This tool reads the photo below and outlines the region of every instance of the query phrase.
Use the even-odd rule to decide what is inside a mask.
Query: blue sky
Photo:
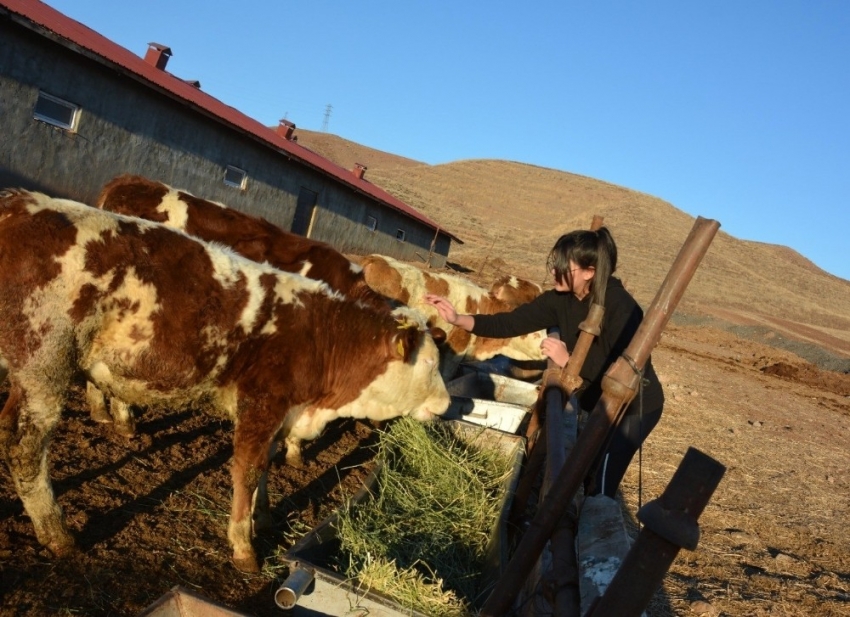
[[[142,56],[152,41],[172,48],[168,70],[182,78],[200,80],[203,90],[267,125],[285,117],[303,129],[327,131],[364,145],[433,164],[480,157],[518,161],[585,175],[654,195],[695,216],[718,219],[724,231],[738,238],[790,246],[831,274],[850,280],[850,99],[850,6],[848,0],[581,1],[506,2],[499,0],[362,0],[355,2],[269,0],[221,1],[45,0],[50,5]]]

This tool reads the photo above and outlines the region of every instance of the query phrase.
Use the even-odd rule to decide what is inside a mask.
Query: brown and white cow
[[[491,295],[509,305],[513,308],[531,301],[540,295],[543,291],[542,286],[529,280],[510,275],[503,275],[494,281],[490,288]],[[533,361],[511,360],[499,367],[501,371],[512,377],[527,381],[535,381],[539,379],[546,367],[546,361],[542,359]]]
[[[418,323],[341,296],[323,283],[245,259],[220,246],[208,244],[161,225],[26,191],[7,191],[0,194],[0,354],[9,372],[10,394],[0,416],[0,451],[40,542],[56,554],[68,553],[74,542],[50,485],[48,456],[50,438],[58,422],[74,375],[79,373],[106,393],[132,404],[201,409],[231,418],[234,426],[232,467],[233,499],[228,534],[236,567],[250,572],[259,568],[251,541],[255,509],[258,523],[268,520],[268,500],[263,489],[270,448],[280,433],[310,440],[337,416],[380,420],[407,415],[423,420],[444,413],[451,401],[438,371],[438,351],[430,335]]]
[[[387,301],[374,292],[366,283],[360,266],[352,261],[328,244],[288,232],[262,218],[249,215],[216,202],[205,200],[190,193],[141,176],[125,174],[114,178],[102,188],[97,200],[97,207],[121,214],[138,217],[160,223],[206,241],[224,244],[243,256],[258,262],[266,262],[280,270],[298,273],[309,278],[324,281],[333,289],[353,299],[357,299],[388,311]]]
[[[531,281],[511,275],[503,275],[496,280],[491,286],[490,293],[494,297],[514,307],[527,303],[539,296],[543,290],[540,285]]]
[[[190,193],[141,176],[125,174],[114,178],[102,188],[97,201],[97,207],[114,212],[158,222],[209,242],[221,243],[253,261],[268,263],[276,268],[326,282],[331,288],[351,298],[360,300],[386,311],[391,310],[387,300],[376,293],[366,284],[361,267],[327,244],[288,232],[265,220],[198,197]],[[110,409],[107,413],[105,397],[89,383],[86,396],[93,420],[101,422],[114,422],[117,432],[129,437],[135,433],[134,417],[126,404],[114,398],[110,399]],[[301,460],[297,444],[290,440],[286,458],[294,465]]]
[[[451,379],[461,362],[470,360],[481,361],[490,359],[498,355],[517,360],[546,360],[539,347],[546,333],[542,331],[508,339],[499,339],[479,337],[447,323],[439,315],[434,307],[425,301],[425,293],[432,293],[448,298],[460,312],[470,314],[490,314],[509,311],[514,307],[494,297],[485,289],[459,276],[441,273],[432,273],[383,255],[373,255],[365,256],[361,261],[366,281],[376,292],[411,307],[424,314],[429,322],[445,330],[447,337],[441,349],[442,353],[440,372],[446,380]]]

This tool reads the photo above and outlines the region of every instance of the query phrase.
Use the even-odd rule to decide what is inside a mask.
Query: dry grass
[[[475,601],[490,534],[498,518],[506,482],[512,470],[512,460],[498,449],[481,447],[481,443],[474,444],[454,432],[449,424],[437,423],[423,424],[409,418],[401,418],[393,423],[389,430],[381,433],[376,459],[382,466],[375,497],[341,510],[336,527],[343,554],[337,557],[346,576],[357,579],[365,587],[382,592],[406,608],[437,616],[467,615]]]

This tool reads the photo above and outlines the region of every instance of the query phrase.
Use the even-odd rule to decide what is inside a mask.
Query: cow
[[[113,179],[103,186],[96,201],[96,207],[114,212],[158,222],[209,242],[218,242],[253,261],[266,262],[278,269],[326,282],[331,288],[351,298],[388,310],[387,300],[374,292],[365,281],[361,267],[328,244],[288,232],[266,220],[196,196],[188,192],[138,175],[124,174]]]
[[[529,302],[539,296],[543,291],[542,286],[529,280],[510,275],[503,275],[494,281],[490,288],[490,294],[509,305],[513,308]],[[505,373],[511,377],[527,381],[534,381],[539,379],[546,367],[546,360],[540,360],[528,361],[503,359],[503,363],[493,366],[494,369]]]
[[[441,349],[441,373],[446,381],[452,378],[461,362],[470,360],[481,361],[500,355],[517,360],[546,360],[539,346],[545,336],[545,331],[540,331],[508,339],[498,339],[478,337],[460,328],[456,328],[442,320],[434,307],[425,301],[425,293],[432,293],[446,297],[452,302],[459,312],[471,314],[489,314],[510,311],[513,307],[489,294],[487,290],[459,276],[442,273],[432,273],[384,255],[372,254],[362,258],[361,263],[367,284],[380,294],[422,312],[428,321],[446,332],[446,339]]]
[[[426,421],[445,413],[451,400],[438,371],[438,350],[428,331],[404,309],[387,312],[348,298],[321,282],[251,261],[222,246],[204,242],[162,225],[23,190],[0,192],[0,353],[10,381],[9,396],[0,415],[0,451],[40,543],[57,556],[70,553],[75,545],[53,493],[48,470],[49,442],[77,374],[108,394],[131,404],[206,411],[233,420],[232,505],[228,528],[233,563],[240,571],[259,571],[252,533],[270,520],[265,482],[272,446],[281,435],[313,440],[333,418],[352,417],[381,421],[404,415]]]
[[[511,275],[503,275],[492,283],[489,291],[492,296],[500,300],[513,307],[529,302],[541,294],[543,290],[540,285],[531,281]]]
[[[327,244],[288,232],[265,220],[198,197],[188,192],[139,175],[124,174],[116,177],[103,186],[96,201],[96,207],[114,212],[158,222],[209,242],[221,243],[253,261],[266,262],[279,269],[326,282],[331,288],[351,298],[360,300],[388,312],[391,308],[387,300],[376,293],[366,284],[361,267]],[[87,384],[86,397],[92,418],[99,422],[113,422],[118,433],[129,437],[135,434],[134,417],[127,405],[113,397],[108,412],[105,397],[91,384]],[[295,444],[291,442],[286,454],[291,464],[297,463]]]

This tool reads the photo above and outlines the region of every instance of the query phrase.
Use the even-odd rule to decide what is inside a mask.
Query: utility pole
[[[322,127],[322,132],[328,132],[328,128],[329,120],[331,113],[332,107],[331,103],[326,105]]]

